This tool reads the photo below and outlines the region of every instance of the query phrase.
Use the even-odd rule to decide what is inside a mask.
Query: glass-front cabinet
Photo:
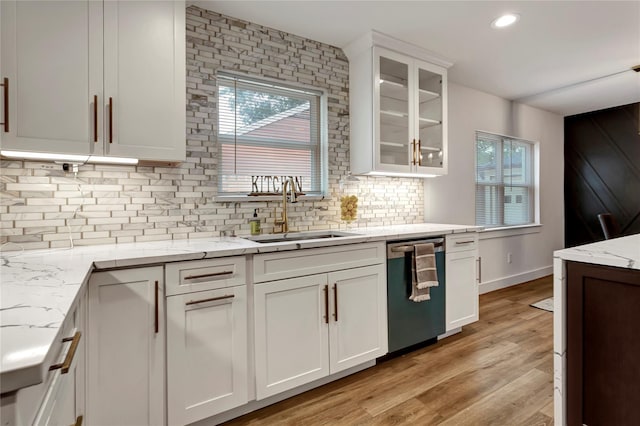
[[[447,174],[447,70],[445,66],[438,65],[375,44],[363,52],[358,51],[359,46],[355,42],[355,46],[348,46],[346,50],[350,60],[351,165],[353,174],[368,174],[423,177]],[[368,80],[362,76],[371,76]]]

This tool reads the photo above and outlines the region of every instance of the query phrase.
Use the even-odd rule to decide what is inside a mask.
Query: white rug
[[[551,298],[548,298],[532,304],[530,306],[551,312],[553,312],[553,297],[549,297]]]

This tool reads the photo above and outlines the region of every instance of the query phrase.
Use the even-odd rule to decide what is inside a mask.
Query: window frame
[[[320,156],[318,161],[320,185],[319,191],[307,191],[306,195],[299,196],[299,200],[320,200],[326,198],[328,194],[328,166],[329,162],[328,155],[328,99],[327,91],[322,88],[303,85],[261,76],[254,76],[237,72],[232,72],[221,70],[216,72],[216,143],[219,154],[223,144],[237,143],[236,136],[221,135],[220,130],[219,79],[236,80],[248,85],[265,87],[264,93],[288,96],[293,93],[300,92],[302,97],[316,96],[317,102],[317,109],[318,133],[317,142],[304,146],[292,141],[272,140],[262,137],[243,137],[242,146],[257,146],[296,149],[306,152],[310,152],[313,164],[314,155]],[[245,193],[221,192],[222,181],[221,176],[222,167],[220,162],[216,175],[218,179],[214,201],[224,202],[229,201],[253,201],[257,202],[282,200],[282,195],[249,195]],[[318,151],[305,148],[310,146],[318,146]],[[309,114],[313,117],[313,105]],[[280,175],[287,176],[286,170]]]
[[[540,219],[539,176],[540,142],[483,130],[476,130],[474,133],[474,179],[475,187],[474,206],[475,222],[477,226],[482,226],[486,231],[506,229],[520,229],[530,227],[537,227],[541,226]],[[513,141],[528,144],[531,157],[528,162],[531,173],[529,180],[529,184],[512,184],[505,185],[504,178],[503,155],[505,141]],[[500,145],[496,153],[496,175],[500,175],[500,182],[494,183],[478,182],[478,147],[479,137],[483,134],[495,138]],[[505,215],[504,200],[506,187],[517,188],[528,188],[529,196],[529,213],[530,221],[525,223],[513,224],[505,224]],[[496,205],[501,207],[498,212],[499,224],[478,224],[478,202],[477,195],[479,187],[496,187],[497,198]],[[515,193],[510,195],[515,198]]]

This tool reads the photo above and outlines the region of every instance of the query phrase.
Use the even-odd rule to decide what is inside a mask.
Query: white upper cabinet
[[[1,88],[9,97],[3,104],[2,117],[8,111],[9,124],[0,128],[2,149],[51,153],[130,157],[146,160],[181,161],[185,160],[185,10],[183,1],[8,1],[1,1],[2,29],[1,78],[9,84]]]
[[[350,62],[351,173],[358,174],[424,177],[447,174],[447,68],[450,63],[426,53],[422,49],[373,32],[349,45],[345,50]]]
[[[115,156],[145,158],[152,153],[154,160],[181,161],[185,159],[186,110],[185,47],[185,8],[183,2],[161,1],[104,1],[104,105],[106,129],[105,154]]]
[[[4,97],[8,94],[8,102],[3,102],[3,117],[8,113],[8,124],[0,129],[2,148],[30,151],[41,151],[71,154],[88,154],[95,151],[93,139],[95,126],[102,124],[94,122],[94,96],[100,97],[102,90],[102,3],[90,1],[2,1],[0,5],[2,46],[1,61],[1,77],[8,83],[8,87],[2,87]]]

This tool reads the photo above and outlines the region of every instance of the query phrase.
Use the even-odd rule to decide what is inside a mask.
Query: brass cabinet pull
[[[234,271],[221,271],[223,272],[207,273],[209,274],[194,275],[188,276],[183,279],[187,280],[190,280],[203,278],[221,276],[226,275],[230,275],[234,273]]]
[[[70,341],[72,342],[67,353],[63,362],[56,364],[50,366],[49,371],[61,369],[61,374],[67,374],[70,368],[78,346],[81,336],[81,332],[77,331],[73,337],[65,338],[62,339],[62,342],[66,342]]]
[[[422,140],[418,139],[417,150],[418,165],[421,166],[422,166],[422,158],[421,145],[421,141]]]
[[[476,241],[474,240],[467,240],[465,241],[456,241],[455,244],[458,245],[474,243]]]
[[[414,138],[412,141],[412,165],[415,165],[416,163],[416,142]]]
[[[232,294],[233,295],[227,295],[216,297],[199,300],[186,302],[185,305],[193,305],[208,302],[216,301],[221,300],[234,298],[236,296]]]
[[[9,79],[5,77],[2,84],[0,86],[4,87],[4,94],[3,98],[4,110],[4,120],[2,124],[4,128],[4,132],[9,132]]]
[[[83,416],[81,415],[77,417],[76,422],[72,425],[69,426],[82,426],[83,420]]]
[[[481,261],[481,257],[478,257],[477,262],[478,260],[478,283],[480,284],[482,282],[481,277],[481,271],[482,273],[481,265],[482,265]]]
[[[109,96],[109,143],[111,144],[113,141],[113,98]]]
[[[94,105],[93,113],[94,125],[94,129],[93,138],[95,143],[99,142],[98,141],[98,96],[94,94],[93,107]]]
[[[159,283],[156,279],[155,284],[155,333],[157,334],[159,331],[159,299]]]
[[[329,304],[328,285],[325,285],[323,291],[324,291],[325,307],[325,314],[324,319],[325,317],[325,323],[328,324],[329,322]]]
[[[338,319],[338,292],[337,283],[334,283],[333,287],[334,291],[334,319],[337,323]]]

